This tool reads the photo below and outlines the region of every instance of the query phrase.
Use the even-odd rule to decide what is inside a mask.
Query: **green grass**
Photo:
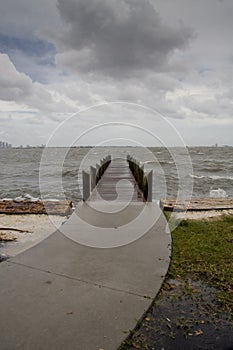
[[[232,309],[233,305],[233,217],[229,216],[207,221],[208,220],[193,221],[195,220],[185,220],[173,231],[172,235],[173,243],[171,264],[168,273],[168,278],[177,278],[178,275],[183,279],[191,278],[197,280],[203,280],[214,286],[219,288],[218,299],[224,303],[228,308]]]

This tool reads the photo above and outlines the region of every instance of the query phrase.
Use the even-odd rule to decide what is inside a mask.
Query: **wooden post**
[[[96,164],[96,185],[97,185],[100,179],[99,177],[99,173],[100,165],[98,164]]]
[[[143,185],[144,173],[144,166],[140,167],[140,171],[139,175],[140,173],[139,180],[139,186],[142,190],[143,189]]]
[[[152,197],[153,181],[153,170],[152,170],[148,173],[147,177],[148,185],[148,193],[147,202],[152,202]]]
[[[144,169],[144,165],[140,166],[140,163],[134,158],[129,155],[127,155],[127,160],[129,164],[129,167],[136,181],[138,186],[142,192],[145,200],[149,202],[152,202],[152,198],[153,178],[153,170],[149,172],[147,176],[145,174]]]
[[[148,182],[147,177],[144,173],[143,180],[143,185],[142,189],[144,200],[147,201],[148,197]]]
[[[90,168],[91,184],[91,191],[93,191],[94,187],[95,189],[96,183],[96,168],[91,166]]]
[[[86,201],[90,196],[90,174],[84,171],[82,172],[83,184],[83,201]]]
[[[136,180],[138,185],[139,185],[140,173],[140,171],[139,162],[136,162],[136,175],[135,173],[136,177]]]

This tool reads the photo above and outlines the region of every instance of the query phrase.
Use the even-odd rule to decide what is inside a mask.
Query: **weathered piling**
[[[111,162],[111,156],[109,155],[101,160],[100,161],[100,165],[96,163],[96,167],[91,166],[90,169],[90,174],[84,171],[82,172],[83,184],[83,201],[86,201],[90,196],[90,194],[94,189],[100,180],[107,168]]]
[[[91,192],[92,192],[96,185],[96,168],[91,166],[90,168],[91,184]]]
[[[111,157],[110,155],[104,158],[100,161],[100,166],[98,168],[96,172],[96,185],[97,185],[101,178],[111,162]]]
[[[84,171],[82,172],[83,186],[83,201],[86,201],[90,196],[90,174]]]
[[[148,187],[147,191],[148,195],[147,200],[148,202],[152,202],[152,198],[153,182],[153,170],[152,170],[148,173],[147,178],[147,183]]]
[[[128,164],[131,171],[140,190],[141,190],[143,194],[144,200],[148,202],[152,202],[152,195],[153,175],[153,170],[152,170],[147,174],[145,174],[144,167],[145,166],[140,166],[139,162],[129,155],[127,157]]]
[[[95,186],[98,182],[97,177],[97,174],[99,174],[100,165],[97,163],[96,164],[96,173],[95,182]]]

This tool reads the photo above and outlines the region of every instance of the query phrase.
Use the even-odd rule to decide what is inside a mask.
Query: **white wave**
[[[198,176],[193,174],[189,174],[189,175],[191,178],[200,179],[205,178],[205,176]]]
[[[36,198],[32,196],[29,194],[24,194],[22,195],[13,199],[16,201],[23,201],[27,200],[30,201],[35,202],[39,201],[39,198]]]
[[[57,198],[44,198],[42,199],[34,197],[29,194],[24,194],[20,196],[13,199],[11,198],[5,198],[2,200],[13,200],[18,202],[25,201],[37,202],[38,201],[45,200],[46,202],[50,201],[54,202],[58,202],[61,200]]]
[[[231,176],[226,176],[210,175],[205,175],[207,176],[202,175],[198,176],[199,175],[189,174],[189,176],[195,179],[199,179],[208,178],[214,180],[233,180],[233,177]]]
[[[154,164],[152,163],[156,164],[160,164],[162,165],[169,164],[174,164],[174,161],[167,161],[159,160],[161,161],[157,160],[150,160],[142,162],[144,164]]]
[[[142,162],[142,164],[147,164],[158,163],[158,161],[154,160],[150,160]]]
[[[160,204],[160,200],[154,199],[152,199],[152,202],[155,203],[159,206]]]
[[[207,176],[210,178],[214,180],[222,179],[227,180],[233,180],[233,177],[231,176],[220,176],[215,175],[211,176]]]
[[[211,189],[209,195],[212,198],[216,198],[225,197],[223,198],[227,197],[227,195],[226,191],[220,188],[216,189]]]

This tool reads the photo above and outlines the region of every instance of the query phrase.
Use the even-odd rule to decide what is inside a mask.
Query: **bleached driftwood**
[[[176,199],[172,198],[168,198],[166,199],[161,199],[160,202],[160,206],[163,210],[170,211],[174,210],[175,211],[184,211],[189,210],[187,211],[219,210],[224,210],[233,209],[233,198],[199,198],[191,199],[191,201],[185,200],[181,200],[177,202]]]
[[[68,200],[61,200],[57,201],[53,200],[41,201],[42,200],[34,201],[26,200],[22,201],[8,200],[0,200],[0,214],[42,214],[57,215],[66,216],[72,213],[72,202]]]

